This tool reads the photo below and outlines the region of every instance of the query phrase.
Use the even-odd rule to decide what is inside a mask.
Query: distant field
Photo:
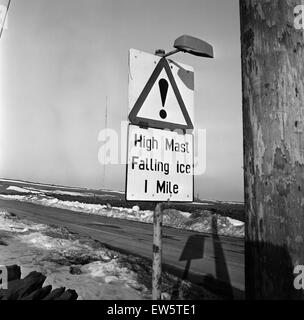
[[[108,190],[98,190],[79,188],[75,188],[62,186],[42,184],[38,184],[30,182],[0,179],[0,194],[5,194],[9,195],[16,194],[16,191],[12,190],[6,190],[10,187],[15,187],[23,189],[17,193],[21,195],[23,194],[44,192],[43,193],[47,196],[53,197],[63,201],[76,201],[84,203],[105,205],[109,204],[116,207],[132,208],[133,206],[138,205],[143,210],[154,210],[154,203],[146,202],[129,202],[125,200],[125,196],[123,192],[112,191]],[[245,222],[244,205],[240,203],[232,203],[209,201],[203,201],[196,199],[196,202],[191,204],[170,203],[170,208],[182,211],[200,215],[202,210],[206,210],[241,221]]]

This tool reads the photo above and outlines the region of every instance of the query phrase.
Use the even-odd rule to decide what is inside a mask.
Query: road
[[[163,233],[163,266],[165,270],[199,285],[203,285],[212,291],[220,293],[230,298],[242,299],[244,292],[244,243],[243,239],[199,233],[165,227]],[[94,239],[104,244],[109,248],[121,252],[152,259],[152,246],[153,226],[148,224],[75,212],[68,210],[9,200],[0,200],[0,207],[5,209],[21,218],[25,218],[35,222],[66,227],[71,231]]]

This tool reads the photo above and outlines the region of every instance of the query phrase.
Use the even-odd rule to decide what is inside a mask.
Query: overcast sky
[[[127,120],[128,100],[128,49],[134,48],[153,53],[158,48],[170,50],[175,39],[182,34],[189,34],[206,40],[214,46],[216,59],[212,60],[181,54],[174,56],[175,60],[193,66],[195,70],[195,121],[197,128],[207,129],[207,172],[195,179],[195,193],[204,199],[231,200],[243,201],[241,81],[239,13],[237,0],[43,0],[12,0],[8,23],[8,30],[4,31],[0,44],[0,177],[76,186],[124,190],[125,166],[108,166],[105,171],[98,161],[99,142],[98,134],[105,126],[105,107],[108,102],[108,127],[119,130],[121,122]],[[6,0],[0,0],[3,5]]]

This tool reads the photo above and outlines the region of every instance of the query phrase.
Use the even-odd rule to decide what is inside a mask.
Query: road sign
[[[161,201],[184,202],[193,202],[194,189],[193,182],[194,177],[193,168],[193,135],[150,128],[146,129],[133,125],[129,125],[127,180],[126,192],[128,201],[151,201],[156,202]]]
[[[193,68],[182,64],[167,60],[167,59],[133,49],[129,51],[129,62],[130,66],[129,79],[129,119],[132,124],[156,128],[173,129],[193,129],[194,80],[194,75]]]

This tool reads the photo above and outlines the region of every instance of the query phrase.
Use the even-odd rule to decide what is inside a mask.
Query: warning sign
[[[175,129],[193,129],[193,124],[192,120],[193,116],[194,78],[193,68],[173,62],[170,62],[166,59],[132,49],[130,53],[129,103],[130,109],[129,119],[132,124],[147,126],[156,128]]]
[[[193,136],[190,134],[182,134],[165,130],[153,129],[152,128],[144,129],[134,125],[129,125],[127,180],[127,201],[161,201],[184,202],[193,202],[193,179],[194,175],[193,170]]]

